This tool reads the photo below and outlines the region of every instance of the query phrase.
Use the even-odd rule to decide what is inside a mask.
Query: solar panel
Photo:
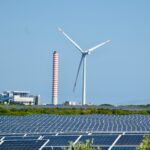
[[[136,147],[113,147],[112,150],[136,150]]]
[[[45,147],[41,149],[44,150],[64,150],[62,149],[66,147]]]
[[[63,150],[65,148],[67,149],[67,147],[44,147],[44,148],[41,149],[44,150]],[[100,146],[101,150],[108,150],[109,147],[101,147]],[[98,147],[91,147],[94,149],[98,149]]]
[[[110,148],[108,147],[100,147],[100,150],[108,150]],[[98,147],[97,147],[93,147],[91,148],[98,149]]]
[[[79,136],[45,136],[44,139],[49,139],[49,141],[46,146],[67,146],[71,143],[69,142],[74,142],[78,137]]]
[[[93,132],[90,134],[94,135],[98,135],[96,136],[101,135],[118,135],[123,133],[119,132],[120,133],[117,132],[107,132],[109,133],[103,132],[105,133],[101,132],[103,133],[97,133]]]
[[[42,133],[38,133],[34,134],[28,134],[25,136],[44,136],[49,135],[47,136],[56,135],[56,133],[44,133],[46,134]]]
[[[143,135],[124,135],[117,141],[116,145],[138,145],[142,142],[143,138]]]
[[[87,133],[83,132],[85,133],[77,132],[72,132],[74,133],[70,132],[72,133],[59,133],[59,135],[88,135],[88,133]]]
[[[16,140],[29,139],[38,139],[40,137],[38,136],[20,136],[22,137],[18,136],[7,136],[3,139],[6,140]]]
[[[14,141],[4,141],[0,146],[0,150],[36,150],[40,148],[46,141],[47,140],[21,140],[17,141],[18,140]]]
[[[15,136],[20,136],[18,137],[23,136],[25,135],[23,134],[0,134],[1,137],[13,136],[17,137]]]
[[[99,136],[82,136],[79,141],[84,142],[86,142],[88,140],[94,143],[92,144],[94,145],[101,145],[99,146],[104,145],[112,145],[112,144],[115,140],[117,137],[117,135],[101,135]]]
[[[67,149],[68,147],[45,147],[41,149],[44,150],[63,150],[65,148]],[[108,150],[110,148],[108,147],[100,147],[101,150]],[[98,149],[98,147],[91,147],[94,149]]]
[[[138,133],[134,132],[126,132],[126,135],[134,135],[132,134],[137,135],[135,134],[139,135],[150,134],[150,132],[144,132],[146,133],[142,132],[136,132]]]

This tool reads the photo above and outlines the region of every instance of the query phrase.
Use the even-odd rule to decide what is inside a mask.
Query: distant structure
[[[39,96],[32,95],[31,96],[29,91],[28,91],[4,91],[4,92],[0,94],[0,102],[3,103],[17,104],[32,105],[39,105]]]
[[[73,106],[77,105],[76,102],[72,101],[65,101],[63,105],[69,106]]]
[[[53,74],[52,89],[52,104],[54,105],[58,105],[58,70],[59,56],[58,52],[54,51],[53,54]]]

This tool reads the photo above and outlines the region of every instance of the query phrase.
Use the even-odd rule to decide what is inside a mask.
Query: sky
[[[43,104],[51,104],[52,94],[52,55],[54,50],[57,50],[59,54],[59,103],[63,103],[65,101],[72,101],[81,102],[82,92],[82,69],[79,75],[79,78],[75,92],[72,91],[80,59],[80,53],[57,29],[57,27],[61,27],[66,33],[84,49],[90,48],[110,38],[111,42],[104,46],[95,50],[92,54],[87,56],[87,103],[102,104],[107,103],[116,105],[131,104],[145,104],[150,103],[150,28],[150,0],[112,0],[114,1],[106,0],[69,0],[1,0],[0,3],[0,85],[0,92],[7,90],[18,90],[29,91],[33,94],[41,96],[41,100]]]

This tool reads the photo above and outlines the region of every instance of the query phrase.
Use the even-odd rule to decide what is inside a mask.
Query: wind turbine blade
[[[89,49],[88,48],[88,52],[90,52],[106,44],[111,41],[109,40],[106,41],[95,46]]]
[[[67,35],[62,29],[58,27],[58,30],[71,42],[82,54],[83,52],[83,51],[80,46]]]
[[[79,74],[81,66],[83,59],[84,56],[82,54],[81,58],[78,68],[78,69],[75,81],[73,88],[73,93],[75,90],[76,86]]]

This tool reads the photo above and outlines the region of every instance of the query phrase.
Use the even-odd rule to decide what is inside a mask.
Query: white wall
[[[34,97],[20,97],[19,95],[15,95],[13,100],[15,101],[13,102],[26,103],[34,103]]]

